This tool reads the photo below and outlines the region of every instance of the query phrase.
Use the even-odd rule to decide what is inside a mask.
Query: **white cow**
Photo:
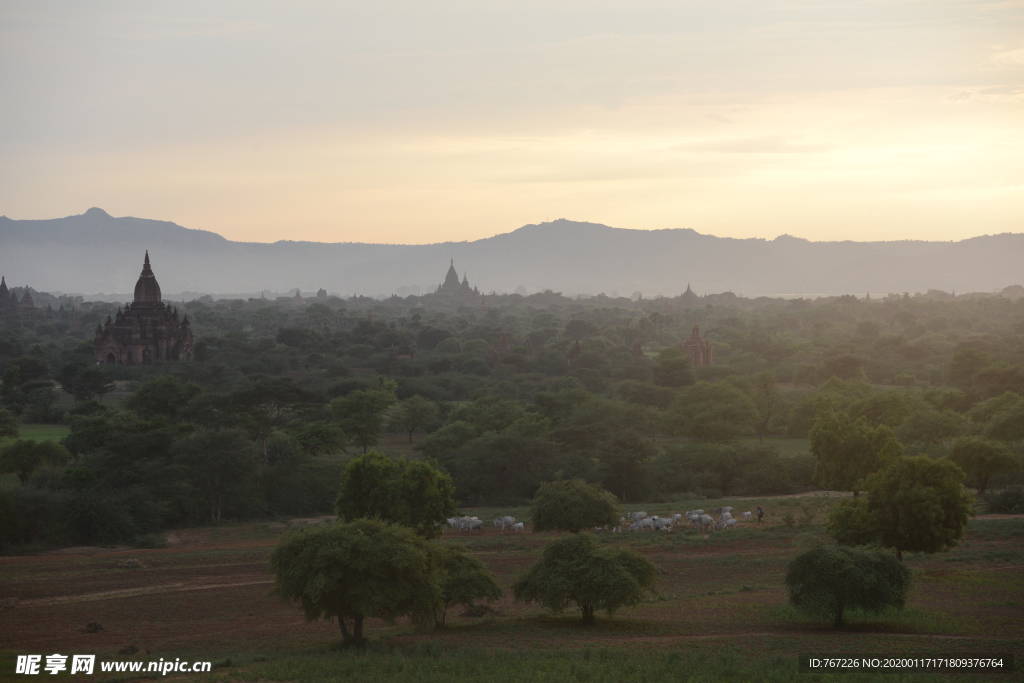
[[[710,515],[706,514],[702,514],[699,518],[700,525],[705,529],[711,529],[714,523],[714,519]]]
[[[633,512],[627,513],[627,517],[631,519],[635,522],[643,519],[647,517],[647,513],[642,511]]]
[[[514,533],[518,533],[524,530],[524,522],[518,522],[510,526]]]
[[[734,526],[738,523],[736,519],[731,518],[724,520],[720,520],[718,526],[719,529],[725,529],[730,528]]]
[[[493,526],[501,528],[501,533],[504,533],[505,527],[510,527],[516,523],[516,518],[509,516],[503,516],[493,520]]]
[[[742,516],[746,521],[750,521],[752,517],[752,513],[750,511],[742,512]]]

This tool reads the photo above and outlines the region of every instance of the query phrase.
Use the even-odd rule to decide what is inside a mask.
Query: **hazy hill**
[[[612,228],[605,225],[558,220],[475,241],[410,246],[349,243],[276,242],[272,244],[232,242],[214,233],[186,228],[169,222],[126,217],[115,218],[96,207],[81,215],[49,220],[13,220],[0,216],[0,271],[10,284],[72,293],[131,292],[141,267],[143,252],[147,248],[164,293],[188,291],[219,293],[301,288],[305,293],[322,287],[335,294],[389,294],[402,286],[415,285],[429,292],[442,280],[450,259],[483,291],[512,291],[521,285],[531,292],[548,289],[565,293],[678,294],[690,283],[697,293],[731,291],[747,296],[855,294],[929,290],[995,291],[1024,280],[1024,233],[983,236],[956,242],[814,242],[784,235],[773,240],[719,238],[687,229],[647,231]]]

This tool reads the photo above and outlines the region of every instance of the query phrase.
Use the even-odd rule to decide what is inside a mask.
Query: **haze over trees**
[[[1024,363],[1019,344],[1024,298],[944,294],[832,297],[813,300],[747,299],[730,294],[668,298],[568,298],[554,292],[448,299],[443,296],[368,298],[193,300],[177,306],[193,323],[197,361],[129,366],[94,366],[91,331],[117,307],[33,293],[43,312],[38,317],[14,315],[0,323],[0,406],[23,425],[43,422],[67,424],[69,461],[47,460],[0,490],[11,516],[40,522],[11,525],[3,542],[143,543],[161,529],[216,520],[333,513],[345,466],[375,447],[400,469],[433,459],[432,469],[451,479],[448,497],[462,505],[524,505],[545,482],[581,480],[610,490],[616,505],[678,495],[747,496],[797,493],[819,487],[865,491],[869,477],[901,454],[961,462],[960,485],[997,492],[1022,482]],[[696,324],[715,349],[714,365],[693,365],[679,347]],[[63,390],[91,366],[114,391],[76,399]],[[218,474],[216,458],[203,459],[200,440],[227,438],[239,462]],[[71,510],[90,509],[71,526]],[[420,530],[449,514],[438,512]]]
[[[143,250],[160,244],[154,263],[173,264],[173,270],[161,269],[164,291],[243,292],[284,291],[297,287],[310,294],[322,286],[332,293],[386,295],[412,285],[425,294],[439,284],[438,268],[453,258],[460,269],[468,268],[472,279],[487,273],[486,291],[513,292],[522,285],[531,293],[548,289],[574,294],[618,291],[627,297],[637,289],[646,296],[682,294],[689,280],[700,293],[734,291],[750,296],[812,296],[867,292],[905,292],[932,288],[958,292],[995,291],[1020,282],[1020,263],[1024,258],[1024,235],[1008,234],[977,237],[957,242],[814,242],[786,235],[771,240],[721,238],[687,229],[644,231],[562,219],[471,242],[422,245],[335,244],[283,241],[271,244],[231,242],[214,233],[182,227],[165,221],[113,217],[95,207],[80,215],[48,220],[13,220],[0,216],[0,241],[4,246],[7,280],[69,292],[131,292],[136,273],[94,267],[99,263],[136,263]]]

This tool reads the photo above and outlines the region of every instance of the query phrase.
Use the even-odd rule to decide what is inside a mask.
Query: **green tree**
[[[7,438],[17,438],[20,433],[20,422],[14,414],[4,408],[0,408],[0,439]]]
[[[947,550],[963,538],[969,516],[973,515],[973,503],[961,484],[966,474],[950,460],[935,461],[925,456],[896,458],[884,469],[869,476],[864,482],[868,509],[874,518],[881,545],[895,549],[901,560],[903,551],[933,553]]]
[[[690,357],[684,352],[678,348],[671,347],[661,350],[652,368],[652,380],[655,385],[666,387],[680,387],[694,384],[694,379]]]
[[[852,418],[857,419],[862,417],[872,426],[886,425],[892,428],[899,427],[913,410],[914,400],[906,391],[891,390],[887,391],[875,391],[850,405],[849,412]]]
[[[893,459],[902,455],[902,448],[890,428],[886,426],[871,428],[863,418],[854,421],[845,413],[828,410],[820,412],[810,433],[811,453],[817,458],[813,480],[816,485],[830,490],[851,491],[857,496],[863,479]]]
[[[436,420],[439,412],[438,406],[419,395],[414,395],[398,404],[391,417],[391,424],[409,434],[409,443],[413,441],[413,434],[418,430],[423,430]]]
[[[458,510],[453,500],[454,488],[450,475],[438,469],[431,463],[423,461],[408,461],[403,457],[396,461],[374,450],[351,461],[342,473],[342,484],[336,500],[335,509],[340,519],[350,521],[361,518],[375,518],[413,528],[420,535],[427,538],[439,537],[442,532],[441,524]]]
[[[614,432],[597,452],[598,469],[604,487],[620,492],[621,502],[626,503],[628,493],[632,493],[635,500],[647,477],[646,465],[657,453],[657,448],[637,433],[632,431]]]
[[[323,399],[319,394],[306,390],[291,378],[279,377],[260,381],[249,387],[233,392],[228,398],[230,408],[239,416],[242,427],[260,444],[265,462],[267,459],[267,442],[275,430],[283,427],[301,413],[321,406]]]
[[[725,383],[698,382],[684,391],[671,405],[665,415],[666,426],[670,432],[700,441],[721,442],[732,441],[749,432],[756,426],[759,412],[750,397],[735,387]]]
[[[791,604],[801,611],[812,615],[832,618],[836,628],[843,626],[843,612],[848,609],[858,609],[874,613],[878,613],[889,607],[900,609],[904,606],[910,583],[911,574],[908,568],[890,554],[883,551],[821,545],[796,557],[790,564],[785,579]]]
[[[57,392],[51,387],[47,386],[42,386],[31,390],[26,397],[24,418],[26,422],[50,422],[54,416],[52,414],[52,407],[58,400]]]
[[[74,397],[76,401],[94,398],[101,398],[105,394],[114,390],[115,386],[111,380],[111,373],[106,369],[94,366],[90,366],[82,369],[75,375],[71,385],[70,392]]]
[[[751,397],[758,413],[757,424],[757,430],[760,444],[764,442],[764,437],[768,430],[770,421],[779,414],[782,408],[782,398],[777,386],[775,373],[769,369],[753,376]]]
[[[184,382],[173,376],[164,376],[146,382],[135,392],[122,402],[122,407],[132,410],[145,419],[159,418],[174,419],[196,397],[202,393],[202,388],[194,382]]]
[[[860,380],[864,378],[864,370],[865,360],[857,355],[846,354],[825,359],[817,369],[819,383],[833,377],[848,381],[853,380]]]
[[[435,612],[435,624],[444,627],[447,611],[451,605],[460,605],[468,608],[478,600],[494,601],[501,597],[502,592],[493,575],[479,559],[468,554],[463,548],[456,546],[439,546],[434,549],[438,552],[442,577],[440,581],[441,597],[440,610]]]
[[[201,429],[175,443],[172,450],[172,455],[176,462],[183,466],[188,478],[200,495],[207,509],[211,521],[220,522],[225,501],[232,495],[238,493],[255,476],[257,464],[252,445],[242,430],[211,430]]]
[[[829,511],[826,527],[828,534],[839,544],[845,546],[863,546],[878,545],[880,541],[879,533],[873,513],[868,509],[866,497],[842,500],[834,505]]]
[[[593,624],[596,610],[605,610],[610,617],[619,608],[638,604],[646,592],[652,590],[659,573],[657,567],[649,560],[635,551],[603,544],[592,533],[583,533],[556,540],[546,545],[541,559],[532,565],[513,585],[516,602],[537,602],[557,614],[574,605],[581,611],[583,623],[587,625]]]
[[[982,433],[986,438],[1009,442],[1024,441],[1024,400],[1020,400],[1015,404],[995,414],[984,428]]]
[[[993,475],[1016,470],[1019,466],[1018,460],[1010,450],[1003,444],[980,438],[965,438],[956,442],[951,450],[949,455],[950,459],[966,472],[978,484],[978,495],[985,495],[989,478]]]
[[[966,413],[972,422],[983,424],[990,422],[997,414],[1013,409],[1019,405],[1024,406],[1024,400],[1017,394],[1010,392],[1006,392],[1000,395],[980,402],[975,405]]]
[[[281,539],[271,555],[271,567],[275,582],[274,593],[285,600],[299,604],[307,620],[337,618],[344,643],[362,646],[365,641],[363,634],[364,618],[371,617],[392,623],[399,617],[410,616],[415,623],[430,623],[442,601],[439,583],[440,566],[429,544],[409,529],[375,520],[360,519],[353,522],[318,526],[291,533]]]
[[[897,437],[903,444],[938,444],[961,435],[964,429],[963,418],[950,410],[939,411],[926,406],[926,408],[914,411],[895,431]]]
[[[58,443],[50,440],[38,441],[19,439],[0,448],[0,472],[17,474],[22,486],[26,484],[33,473],[46,466],[60,466],[70,461],[72,457],[68,451]]]
[[[477,429],[465,421],[454,421],[446,424],[417,444],[414,448],[430,458],[439,458],[445,453],[456,450],[479,436]]]
[[[339,426],[330,422],[322,421],[315,421],[303,425],[294,431],[294,436],[307,454],[315,456],[323,454],[333,454],[345,451],[350,444],[350,439]]]
[[[526,413],[524,407],[517,401],[491,394],[487,394],[473,401],[459,405],[449,416],[449,422],[465,422],[472,425],[479,433],[492,432],[501,433],[522,419]]]
[[[331,413],[347,434],[367,453],[368,448],[377,444],[384,429],[384,414],[397,400],[393,391],[386,389],[371,389],[369,390],[356,390],[346,396],[336,398],[330,402]]]
[[[581,479],[565,480],[561,479],[542,484],[535,495],[530,510],[534,532],[551,531],[568,531],[575,534],[590,527],[616,525],[621,517],[621,509],[614,495],[595,484],[589,484]]]
[[[973,387],[974,379],[978,372],[991,365],[992,361],[989,355],[983,351],[973,348],[966,348],[954,353],[946,373],[946,381],[951,385],[966,391]]]
[[[619,384],[616,388],[616,393],[619,397],[627,402],[660,409],[666,409],[676,397],[677,392],[670,388],[657,386],[649,383],[632,379],[627,379]]]

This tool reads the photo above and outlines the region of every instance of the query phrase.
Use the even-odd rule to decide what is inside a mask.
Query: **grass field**
[[[60,441],[69,431],[68,426],[59,424],[21,424],[19,438],[37,441],[46,440]],[[14,440],[10,438],[0,439],[0,447]]]
[[[95,653],[99,660],[177,658],[218,662],[212,674],[179,676],[179,680],[295,681],[702,681],[947,680],[951,677],[920,673],[901,677],[837,676],[797,673],[798,653],[924,654],[1011,653],[1024,662],[1024,519],[993,516],[971,520],[966,542],[947,554],[906,557],[915,579],[906,610],[876,616],[852,613],[844,631],[803,617],[787,606],[783,578],[788,562],[815,533],[832,498],[807,496],[714,502],[746,510],[761,502],[768,510],[767,524],[742,523],[739,530],[705,533],[691,530],[603,535],[607,542],[634,548],[654,561],[663,572],[656,593],[641,605],[583,629],[576,615],[551,616],[535,605],[516,604],[507,593],[484,617],[463,616],[458,607],[443,631],[419,631],[403,619],[393,625],[372,621],[366,626],[373,645],[362,654],[339,650],[337,622],[305,622],[298,609],[269,596],[268,555],[281,534],[305,521],[235,524],[170,532],[167,549],[81,548],[0,560],[0,679],[12,671],[15,653]],[[488,524],[480,537],[449,533],[442,542],[463,545],[488,565],[506,589],[556,534],[503,534]],[[644,506],[648,514],[662,514],[698,506],[686,502]],[[466,509],[485,521],[502,512],[524,517],[523,509]],[[966,680],[1021,680],[1020,673],[961,675]],[[139,648],[134,656],[116,654],[130,645]],[[90,622],[102,624],[102,631],[86,632]],[[794,527],[781,522],[791,512]]]

